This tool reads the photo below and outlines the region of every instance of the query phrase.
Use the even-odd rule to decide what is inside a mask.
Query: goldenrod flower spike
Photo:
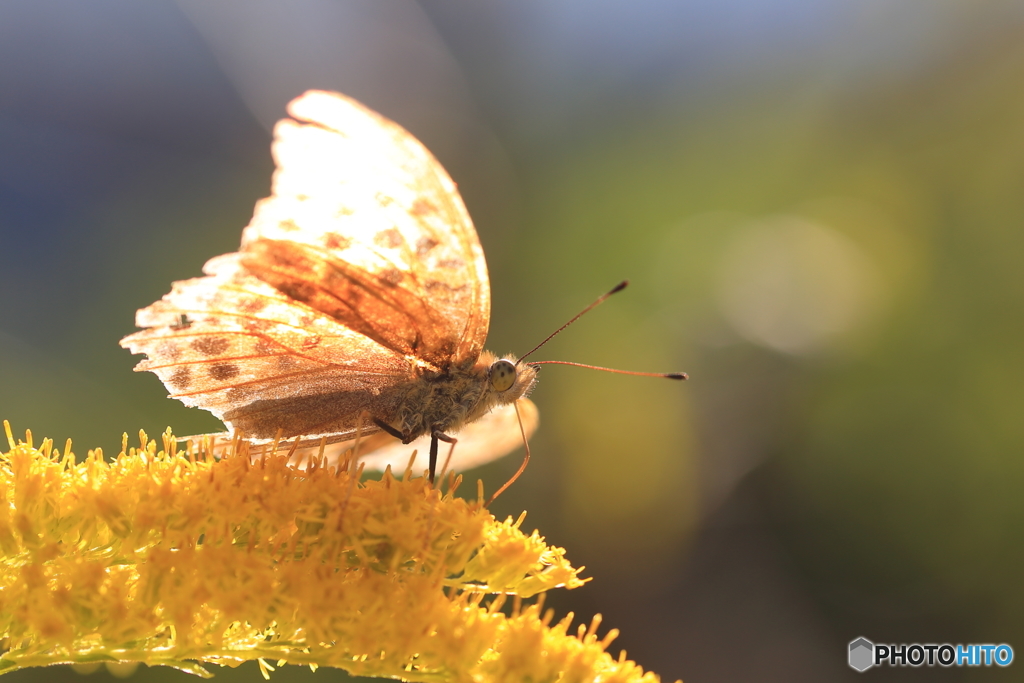
[[[469,502],[409,476],[357,482],[344,467],[330,468],[316,458],[301,470],[287,465],[284,453],[253,462],[244,443],[236,440],[215,460],[211,443],[190,443],[183,453],[169,431],[163,435],[162,450],[140,433],[140,448],[127,448],[109,464],[98,449],[79,462],[68,446],[60,453],[48,439],[35,448],[30,434],[17,444],[5,422],[10,451],[0,455],[0,634],[7,650],[0,656],[0,672],[60,663],[131,662],[170,666],[208,677],[204,664],[231,664],[258,659],[265,676],[280,662],[337,667],[355,674],[423,681],[657,681],[623,656],[615,660],[605,651],[615,632],[598,640],[595,626],[570,635],[569,618],[552,626],[538,603],[522,608],[520,600],[555,587],[576,588],[584,583],[559,549],[519,530],[523,520],[499,522],[478,501]],[[509,595],[515,598],[511,616],[499,610]]]

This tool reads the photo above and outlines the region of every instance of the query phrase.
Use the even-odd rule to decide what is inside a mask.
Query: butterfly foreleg
[[[399,430],[383,421],[375,417],[371,419],[375,425],[390,435],[400,440],[405,444],[411,443],[412,438],[410,438]]]

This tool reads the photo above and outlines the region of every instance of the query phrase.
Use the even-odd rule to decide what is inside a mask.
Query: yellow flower
[[[78,462],[68,443],[62,454],[47,440],[35,448],[30,434],[17,444],[5,422],[10,451],[0,455],[0,637],[4,637],[0,672],[59,663],[132,662],[171,666],[207,677],[203,663],[231,664],[258,659],[266,676],[275,662],[337,667],[357,675],[396,677],[416,681],[656,681],[658,677],[605,650],[617,632],[597,638],[599,620],[570,634],[571,616],[552,626],[552,611],[542,611],[543,592],[555,587],[576,588],[584,583],[559,549],[520,529],[523,519],[498,522],[481,503],[453,496],[460,480],[449,477],[446,490],[409,475],[361,481],[345,467],[329,468],[316,458],[300,470],[287,465],[287,455],[273,455],[253,462],[244,443],[233,443],[215,460],[209,442],[180,451],[170,431],[163,435],[162,450],[140,433],[141,447],[129,449],[125,435],[122,452],[109,463],[97,449]],[[525,607],[521,599],[540,594],[542,599]],[[501,609],[512,595],[512,610]]]

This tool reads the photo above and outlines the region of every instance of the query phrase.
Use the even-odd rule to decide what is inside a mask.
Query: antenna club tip
[[[629,280],[623,280],[610,291],[609,295],[617,293],[621,291],[626,288],[629,284]]]
[[[680,380],[689,380],[688,373],[682,372],[680,373],[668,373],[664,376],[671,379]]]

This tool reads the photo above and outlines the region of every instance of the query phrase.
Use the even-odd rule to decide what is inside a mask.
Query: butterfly
[[[507,356],[500,358],[483,349],[489,326],[490,292],[484,252],[456,186],[434,156],[404,128],[338,92],[308,91],[287,105],[288,117],[276,123],[272,151],[276,165],[271,196],[259,201],[237,252],[216,256],[204,265],[204,277],[174,282],[170,294],[136,313],[137,332],[121,339],[121,346],[147,356],[134,369],[156,373],[176,400],[209,411],[253,443],[269,443],[280,437],[305,443],[362,441],[361,453],[381,447],[379,464],[398,457],[393,445],[417,443],[428,447],[430,479],[435,475],[438,441],[451,442],[462,427],[477,422],[455,452],[467,462],[483,462],[511,451],[537,426],[536,410],[526,397],[536,384],[538,367]],[[512,421],[517,401],[526,424]]]

